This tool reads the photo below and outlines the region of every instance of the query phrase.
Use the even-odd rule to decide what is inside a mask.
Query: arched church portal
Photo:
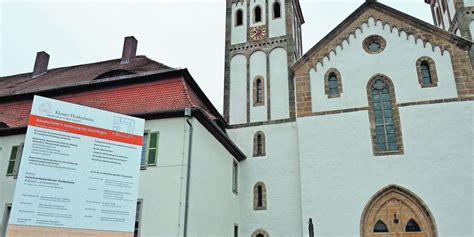
[[[378,192],[370,199],[363,212],[361,218],[360,229],[362,237],[437,237],[436,224],[433,216],[428,208],[420,198],[413,193],[406,189],[396,185],[389,185]]]

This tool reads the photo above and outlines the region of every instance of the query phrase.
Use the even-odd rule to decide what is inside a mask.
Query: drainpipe
[[[185,205],[184,222],[184,226],[183,237],[187,237],[188,218],[189,202],[190,179],[191,171],[191,162],[193,134],[193,127],[190,121],[192,117],[192,112],[191,108],[187,108],[186,107],[185,112],[186,121],[190,128],[189,133],[188,153],[187,164],[187,169],[186,186]]]

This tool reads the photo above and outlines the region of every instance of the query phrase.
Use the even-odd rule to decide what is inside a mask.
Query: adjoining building
[[[372,236],[429,237],[448,236],[471,237],[473,232],[473,116],[474,82],[472,62],[472,42],[459,23],[459,31],[444,28],[435,18],[435,26],[372,0],[363,4],[307,52],[303,52],[301,30],[304,19],[299,0],[226,0],[226,23],[224,97],[224,115],[221,116],[185,69],[175,69],[141,56],[135,56],[137,44],[134,38],[126,37],[122,59],[47,70],[49,54],[39,52],[33,72],[0,78],[0,175],[0,222],[5,225],[15,186],[15,179],[32,99],[34,94],[144,118],[146,125],[137,213],[136,236],[240,236],[259,237],[282,236],[309,236],[309,218],[313,219],[315,236]],[[454,2],[454,9],[471,9],[471,1],[449,0]],[[457,21],[473,24],[469,14],[454,11]],[[440,5],[443,13],[442,1],[428,1],[435,9]],[[454,17],[444,19],[451,27]]]

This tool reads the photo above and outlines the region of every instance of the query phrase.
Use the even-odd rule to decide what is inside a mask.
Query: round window
[[[386,42],[381,36],[377,35],[372,35],[368,37],[363,41],[363,47],[366,52],[370,54],[376,54],[381,52],[385,49],[386,43]]]

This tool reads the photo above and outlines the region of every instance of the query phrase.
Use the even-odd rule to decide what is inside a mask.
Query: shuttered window
[[[11,151],[7,169],[7,176],[17,176],[20,165],[21,160],[21,156],[23,148],[23,144],[19,144],[21,145],[12,146],[12,150]]]
[[[158,155],[158,150],[159,136],[159,132],[151,132],[149,136],[148,154],[148,158],[147,160],[148,166],[156,166]]]

